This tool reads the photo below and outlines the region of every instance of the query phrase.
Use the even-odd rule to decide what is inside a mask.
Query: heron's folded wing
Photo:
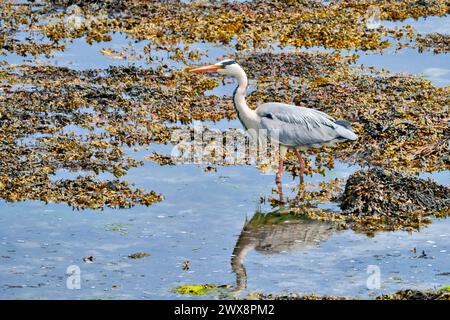
[[[340,126],[336,124],[334,119],[321,111],[279,103],[266,103],[257,108],[256,112],[261,118],[261,125],[263,129],[267,129],[271,135],[278,135],[278,139],[282,144],[290,146],[302,146],[320,144],[339,139],[341,136],[338,130]]]

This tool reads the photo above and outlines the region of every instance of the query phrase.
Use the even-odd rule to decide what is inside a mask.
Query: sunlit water
[[[206,172],[194,165],[162,166],[146,161],[144,166],[131,170],[125,178],[139,187],[163,193],[165,200],[150,207],[137,206],[131,209],[94,211],[90,210],[74,211],[64,204],[45,204],[33,201],[12,204],[0,202],[0,298],[57,298],[109,299],[126,298],[182,298],[170,290],[179,285],[208,283],[235,286],[237,275],[232,272],[231,257],[246,220],[251,218],[256,211],[270,212],[270,208],[259,204],[260,198],[270,196],[274,187],[274,175],[265,175],[252,166],[219,167],[217,172]],[[247,287],[235,293],[241,297],[250,292],[279,293],[299,292],[358,297],[368,297],[405,288],[427,289],[449,284],[450,260],[450,220],[436,220],[424,229],[410,233],[404,232],[378,233],[372,238],[349,231],[329,230],[320,235],[311,234],[309,245],[302,245],[303,226],[297,224],[291,230],[288,222],[282,234],[256,231],[245,235],[248,241],[242,263],[246,270]],[[406,49],[398,53],[361,55],[359,63],[398,72],[421,74],[438,86],[450,85],[450,64],[447,56]],[[129,42],[124,35],[115,35],[112,42],[89,46],[81,40],[75,40],[64,53],[58,54],[54,59],[42,61],[76,69],[105,68],[111,65],[127,65],[126,61],[109,59],[98,52],[103,47],[121,47]],[[308,177],[307,181],[316,182],[326,179],[347,177],[359,168],[338,162],[326,178],[319,176]],[[73,264],[81,269],[81,289],[68,290],[66,270]],[[381,287],[368,289],[369,269],[376,265],[380,269]],[[416,22],[418,28],[434,31],[442,26],[443,18]],[[170,153],[170,146],[152,146],[133,155],[141,159],[154,150]],[[421,175],[430,177],[443,184],[449,184],[449,172]],[[221,49],[212,47],[208,60],[213,61],[225,54]],[[239,127],[239,121],[223,121],[214,125],[219,128]],[[285,176],[284,189],[287,194],[298,183]],[[141,259],[129,259],[128,255],[136,252],[148,252],[151,256]],[[232,86],[226,85],[213,93],[231,95]],[[5,59],[13,63],[22,63],[23,57],[11,56]],[[83,256],[95,256],[94,263],[83,262]],[[190,270],[182,270],[182,263],[188,259]],[[59,177],[73,176],[74,173],[60,172]],[[327,231],[326,224],[318,229]],[[332,203],[323,207],[336,207]],[[258,247],[263,242],[265,250]]]

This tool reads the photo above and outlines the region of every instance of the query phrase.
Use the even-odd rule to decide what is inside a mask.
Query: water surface
[[[178,285],[208,283],[231,286],[238,297],[253,292],[276,293],[300,292],[364,298],[405,288],[428,289],[449,284],[450,260],[450,220],[436,220],[429,226],[414,232],[381,232],[372,237],[350,231],[338,231],[324,223],[292,219],[247,230],[242,229],[256,212],[271,213],[274,209],[260,203],[260,198],[270,196],[274,187],[274,175],[265,175],[252,166],[219,167],[217,172],[206,172],[196,165],[161,166],[146,160],[144,166],[130,170],[125,178],[137,186],[163,193],[166,200],[151,206],[119,210],[111,209],[74,211],[64,204],[46,204],[36,201],[16,203],[0,202],[0,297],[10,299],[58,299],[71,298],[94,299],[156,299],[183,298],[171,290]],[[362,54],[357,63],[402,72],[423,75],[439,87],[450,84],[450,63],[447,56],[406,49],[398,53],[389,51],[382,54]],[[128,65],[128,61],[109,59],[98,52],[104,47],[120,48],[130,41],[123,35],[115,34],[112,43],[89,45],[82,40],[74,40],[64,52],[51,59],[41,58],[43,62],[76,69],[105,68],[111,65]],[[306,181],[316,183],[325,179],[346,178],[359,167],[338,162],[333,170],[322,176],[307,177]],[[81,290],[71,290],[66,287],[67,267],[75,265],[81,269]],[[366,287],[370,265],[380,267],[381,287],[373,290]],[[406,21],[426,30],[441,30],[444,24],[442,19]],[[169,153],[171,146],[152,145],[133,155],[142,159],[154,150]],[[443,184],[449,184],[449,172],[423,174]],[[212,46],[207,61],[214,61],[227,53],[222,48]],[[216,124],[204,123],[218,128],[239,127],[239,121],[222,121]],[[298,182],[286,176],[284,180],[284,191],[289,194]],[[227,84],[215,90],[214,94],[229,95],[234,87]],[[129,255],[137,252],[148,252],[151,256],[141,259],[128,259]],[[12,63],[22,63],[25,58],[9,55],[6,60]],[[61,171],[57,178],[80,174]],[[93,264],[82,261],[85,256],[95,256]],[[338,209],[336,204],[324,203],[323,207]],[[189,270],[182,270],[182,263],[189,260]],[[233,253],[239,256],[239,263],[232,259]],[[139,50],[144,46],[143,42],[136,45]],[[147,65],[142,61],[136,61],[136,65]]]

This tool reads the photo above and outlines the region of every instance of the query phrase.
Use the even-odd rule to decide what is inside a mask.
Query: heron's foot
[[[299,177],[300,179],[300,184],[304,184],[304,177],[303,173],[300,173]]]
[[[277,190],[278,188],[277,192],[279,196],[279,201],[282,206],[285,203],[284,200],[282,186],[281,179],[280,177],[280,181],[276,180]]]
[[[277,205],[282,207],[283,206],[287,203],[286,202],[284,199],[283,192],[283,185],[280,180],[280,182],[275,183],[277,184],[277,189],[278,197],[279,197],[277,201]]]
[[[304,199],[304,186],[303,181],[301,181],[299,187],[297,194],[295,198],[296,202],[302,202]]]

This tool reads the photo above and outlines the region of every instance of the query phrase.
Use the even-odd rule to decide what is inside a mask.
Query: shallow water
[[[190,165],[161,167],[147,162],[144,167],[132,171],[128,177],[138,185],[163,192],[165,201],[147,208],[143,207],[121,210],[106,209],[102,211],[72,211],[65,205],[31,202],[1,205],[0,227],[1,241],[1,297],[9,298],[180,298],[170,290],[181,284],[207,283],[236,285],[236,276],[231,270],[231,257],[246,219],[250,219],[258,208],[259,197],[271,193],[273,176],[261,174],[251,166],[220,168],[217,173],[205,173],[200,169]],[[308,232],[309,224],[296,226],[289,233],[289,222],[273,227],[288,227],[284,232],[262,234],[256,231],[245,236],[252,240],[244,247],[250,249],[243,261],[247,274],[248,288],[237,293],[242,296],[249,292],[299,292],[364,297],[403,288],[427,289],[448,284],[448,276],[438,275],[450,271],[449,220],[436,220],[428,227],[413,233],[402,232],[380,233],[372,238],[349,231],[333,231],[323,224],[319,228],[326,230],[325,235],[313,232],[307,246],[303,249],[301,233]],[[78,265],[81,270],[81,290],[69,290],[66,286],[66,269],[71,265]],[[379,266],[381,273],[381,289],[367,290],[368,265]],[[134,252],[149,252],[151,256],[141,259],[127,259]],[[334,175],[344,176],[350,173],[345,166],[338,166]],[[181,266],[184,260],[190,260],[190,270],[184,271]],[[96,259],[90,264],[83,262],[82,258],[91,255]],[[253,248],[257,242],[264,242],[263,250]],[[275,248],[281,243],[281,251]],[[423,250],[426,258],[420,258]]]
[[[426,228],[411,233],[403,232],[378,233],[372,238],[350,231],[335,231],[324,223],[293,220],[242,233],[244,225],[258,210],[269,214],[271,207],[259,203],[260,198],[270,196],[274,187],[274,175],[265,175],[252,166],[219,167],[217,172],[206,172],[194,165],[161,166],[145,160],[145,165],[131,170],[125,178],[140,187],[162,193],[165,197],[164,201],[150,206],[119,210],[115,209],[74,211],[64,204],[45,204],[35,201],[13,203],[0,202],[0,297],[11,299],[81,298],[85,299],[152,298],[183,298],[171,291],[174,287],[185,284],[209,283],[232,286],[236,295],[243,296],[251,292],[278,293],[293,292],[360,297],[367,297],[395,291],[403,288],[428,289],[449,284],[450,260],[450,220],[436,220]],[[362,54],[357,63],[388,69],[394,72],[405,72],[423,75],[438,86],[450,85],[450,63],[447,56],[406,49],[398,53]],[[123,35],[115,34],[112,42],[90,46],[77,39],[62,53],[51,59],[40,59],[45,62],[78,69],[105,68],[111,65],[127,65],[127,61],[109,59],[98,52],[103,47],[119,48],[129,42]],[[316,175],[306,179],[310,182],[347,177],[359,167],[338,162],[332,171],[327,172],[326,178]],[[81,271],[81,290],[67,289],[67,267],[77,265]],[[240,249],[245,251],[239,268],[245,267],[246,275],[233,273],[232,255],[240,238]],[[367,284],[372,266],[380,267],[381,288],[369,289]],[[426,22],[407,21],[420,28],[435,31],[442,27],[443,19],[431,19]],[[170,153],[170,146],[153,145],[134,154],[139,159],[155,150]],[[450,179],[448,172],[421,175],[447,185]],[[225,53],[221,48],[211,47],[207,61],[213,61]],[[213,125],[218,128],[239,127],[239,121],[222,121]],[[284,191],[289,194],[298,182],[284,177]],[[233,85],[226,85],[214,90],[214,94],[230,95]],[[148,252],[151,256],[140,259],[128,259],[129,255],[137,252]],[[21,63],[24,58],[10,55],[6,60],[12,63]],[[93,264],[82,261],[85,256],[95,256]],[[247,288],[235,288],[236,282],[247,282]],[[59,172],[58,177],[72,176],[79,173]],[[182,270],[182,263],[188,259],[190,270]],[[336,204],[324,203],[323,208],[336,208]],[[146,44],[139,43],[138,50]],[[308,234],[306,241],[302,234]],[[137,64],[146,65],[141,60]]]

